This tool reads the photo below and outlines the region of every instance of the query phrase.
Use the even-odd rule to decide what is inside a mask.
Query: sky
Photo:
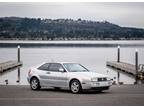
[[[131,27],[144,28],[144,2],[0,2],[0,17],[7,17],[11,16],[22,17],[41,18],[55,19],[62,18],[70,18],[75,20],[79,18],[86,20],[99,21],[105,21],[105,20],[115,24],[117,24],[123,27]]]

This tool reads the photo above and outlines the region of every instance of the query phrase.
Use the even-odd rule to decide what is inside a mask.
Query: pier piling
[[[136,48],[135,53],[135,70],[136,74],[135,79],[136,83],[135,81],[136,85],[138,81],[137,75],[138,77],[138,50]]]
[[[17,54],[18,62],[20,62],[20,46],[18,45],[17,49],[18,49],[17,53],[19,54]]]
[[[20,62],[20,46],[18,44],[18,51],[16,52],[18,52],[17,56],[18,58],[18,62]],[[20,81],[20,67],[18,67],[18,80],[15,82],[19,83]]]
[[[120,62],[120,46],[118,46],[117,49],[117,62]]]

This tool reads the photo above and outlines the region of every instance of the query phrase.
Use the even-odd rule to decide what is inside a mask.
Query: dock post
[[[19,63],[20,61],[20,46],[18,44],[18,48],[17,46],[18,50],[17,54],[18,60]]]
[[[20,46],[18,44],[18,49],[17,54],[18,62],[20,62]],[[18,67],[18,80],[15,82],[19,83],[20,81],[20,67]]]
[[[137,79],[138,71],[138,50],[136,48],[135,53],[135,69],[136,73],[135,80],[135,84],[139,83],[138,82],[138,77]]]
[[[117,49],[117,62],[120,62],[120,46],[118,46]]]

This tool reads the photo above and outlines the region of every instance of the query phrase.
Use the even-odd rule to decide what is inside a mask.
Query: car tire
[[[55,90],[60,90],[60,87],[54,87]]]
[[[70,88],[71,92],[75,94],[80,93],[82,92],[82,88],[81,83],[77,80],[73,80],[70,84]]]
[[[30,86],[32,90],[39,90],[41,88],[38,78],[34,77],[33,77],[30,82]]]

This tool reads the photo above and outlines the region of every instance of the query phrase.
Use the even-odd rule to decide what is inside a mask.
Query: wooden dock
[[[17,67],[22,66],[22,62],[12,61],[8,61],[6,62],[0,63],[0,73],[2,73],[9,70]]]
[[[139,79],[143,84],[144,82],[144,64],[139,64],[138,61],[138,49],[135,50],[135,64],[125,63],[126,62],[121,62],[120,57],[120,46],[118,46],[117,49],[117,61],[110,61],[106,62],[106,65],[111,68],[117,70],[121,70],[117,73],[121,72],[125,72],[125,73],[133,75],[135,77],[135,81],[134,84],[138,84]]]
[[[111,61],[109,61],[105,64],[108,66],[114,69],[120,70],[126,73],[130,74],[134,76],[138,76],[142,77],[143,80],[144,77],[144,68],[141,68],[141,70],[138,66],[138,73],[136,73],[136,66],[135,65],[123,62]],[[143,64],[143,66],[144,66],[144,65]]]
[[[115,69],[116,69],[127,72],[127,73],[131,74],[136,75],[136,72],[135,65],[123,62],[109,61],[106,63],[106,65],[111,67]]]

